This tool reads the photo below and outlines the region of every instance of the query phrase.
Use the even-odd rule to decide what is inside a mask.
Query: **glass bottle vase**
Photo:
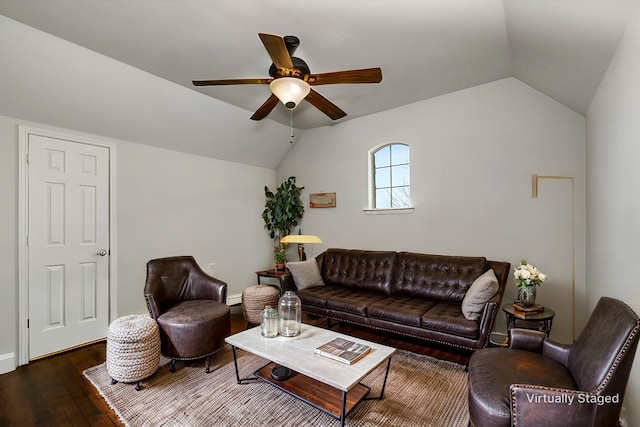
[[[299,335],[301,331],[301,299],[292,291],[286,291],[281,297],[279,301],[279,308],[278,312],[279,322],[279,332],[281,336],[290,337]]]
[[[536,300],[537,286],[531,286],[527,287],[520,287],[518,293],[518,299],[520,303],[525,307],[531,307],[536,304]]]

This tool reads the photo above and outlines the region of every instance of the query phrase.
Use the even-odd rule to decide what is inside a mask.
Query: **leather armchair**
[[[144,292],[150,316],[158,322],[160,333],[162,355],[172,359],[171,372],[175,371],[176,360],[189,360],[205,358],[206,373],[209,373],[209,356],[223,347],[225,337],[229,336],[231,331],[230,310],[226,303],[227,284],[208,275],[198,265],[192,256],[178,256],[151,260],[147,264],[147,274]]]
[[[582,333],[572,345],[561,344],[547,338],[542,332],[514,328],[510,332],[510,347],[482,349],[473,354],[469,362],[468,379],[468,393],[470,425],[477,427],[524,426],[566,427],[571,426],[617,426],[629,376],[638,343],[640,320],[637,314],[621,301],[603,296],[599,301]]]

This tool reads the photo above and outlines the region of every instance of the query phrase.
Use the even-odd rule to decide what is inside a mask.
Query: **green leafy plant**
[[[265,207],[262,217],[265,223],[265,227],[269,233],[271,238],[276,240],[276,249],[279,248],[279,240],[290,233],[292,227],[298,225],[298,221],[303,217],[304,211],[304,206],[300,197],[301,193],[304,188],[296,186],[296,178],[292,176],[285,181],[273,192],[266,186],[264,188],[266,200]]]
[[[284,244],[280,244],[280,246],[275,248],[274,251],[274,261],[277,263],[285,263],[286,261],[286,254],[287,256],[286,249],[286,245]]]

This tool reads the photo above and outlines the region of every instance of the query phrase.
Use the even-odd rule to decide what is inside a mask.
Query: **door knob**
[[[105,256],[107,254],[107,250],[105,249],[101,249],[97,254],[101,256]]]

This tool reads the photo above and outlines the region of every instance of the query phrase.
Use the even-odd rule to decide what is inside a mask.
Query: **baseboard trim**
[[[232,295],[228,295],[227,298],[227,305],[230,306],[243,303],[242,302],[242,294],[236,294]]]
[[[15,354],[13,353],[9,353],[1,355],[0,356],[0,374],[2,374],[10,372],[15,370],[16,369],[15,358]]]

